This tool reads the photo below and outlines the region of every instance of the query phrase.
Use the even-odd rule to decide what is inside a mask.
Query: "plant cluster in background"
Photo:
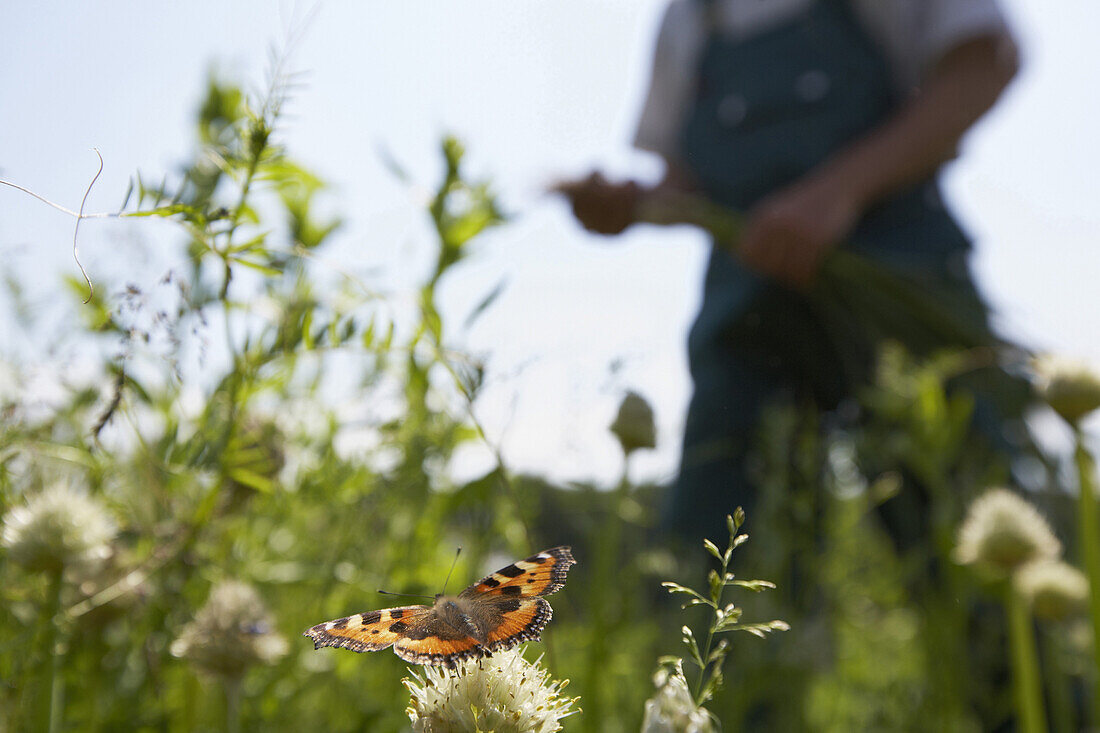
[[[688,652],[687,659],[697,670],[694,684],[690,686],[684,671],[684,658],[670,656],[659,659],[660,667],[653,680],[658,693],[647,702],[643,729],[645,733],[688,731],[704,733],[720,729],[719,720],[703,706],[712,699],[723,683],[723,668],[730,649],[727,639],[716,640],[716,635],[737,631],[743,631],[763,638],[768,632],[789,630],[789,626],[781,620],[759,623],[745,623],[741,621],[743,610],[732,603],[725,603],[725,588],[736,587],[756,592],[776,588],[772,582],[761,580],[741,580],[729,571],[733,551],[748,540],[748,534],[738,533],[745,520],[744,511],[739,507],[733,515],[727,515],[728,545],[723,552],[709,539],[704,540],[704,548],[720,565],[720,570],[710,569],[707,575],[707,591],[703,593],[671,581],[661,583],[670,593],[688,595],[684,609],[700,606],[708,607],[710,617],[702,646],[689,625],[682,626],[683,642]]]

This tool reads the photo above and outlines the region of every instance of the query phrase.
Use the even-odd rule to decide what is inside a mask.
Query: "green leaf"
[[[776,585],[770,581],[760,580],[745,580],[727,579],[725,584],[728,586],[738,586],[754,592],[760,592],[769,589],[775,589]]]
[[[238,467],[230,469],[227,473],[228,477],[239,483],[265,493],[271,493],[275,487],[275,483],[270,479],[245,468]]]
[[[683,642],[688,646],[691,657],[691,661],[697,665],[702,670],[705,666],[697,642],[690,628],[686,625],[682,627]]]
[[[770,622],[738,625],[730,630],[735,631],[744,631],[760,638],[765,638],[768,633],[776,631],[786,631],[790,629],[789,625],[784,621],[774,620]]]
[[[152,216],[163,217],[170,217],[179,214],[184,214],[188,219],[205,222],[205,216],[202,210],[190,205],[179,203],[175,203],[164,206],[159,206],[153,209],[143,211],[124,213],[122,217],[132,217],[139,218]]]
[[[375,318],[372,317],[363,331],[361,337],[361,342],[363,347],[369,350],[373,347],[375,332]]]
[[[501,294],[505,289],[508,281],[507,278],[502,278],[494,287],[477,305],[466,318],[463,325],[464,330],[470,328],[473,324],[492,304]]]
[[[715,647],[708,656],[707,661],[709,663],[713,663],[717,662],[719,667],[724,659],[729,647],[728,641],[722,638],[715,646]]]
[[[705,549],[713,556],[720,561],[723,561],[723,556],[716,545],[712,541],[708,539],[704,539],[703,541]]]
[[[271,277],[279,277],[282,273],[279,269],[262,263],[244,259],[239,257],[231,257],[230,261],[260,272]]]
[[[707,576],[711,600],[716,604],[719,602],[724,585],[722,576],[713,569],[709,571]]]
[[[252,238],[241,243],[231,246],[226,250],[227,254],[236,254],[253,250],[254,249],[262,249],[270,232],[265,231]]]
[[[714,695],[720,688],[724,681],[723,674],[720,667],[714,665],[711,669],[706,682],[703,686],[695,705],[700,706],[712,699]]]
[[[673,582],[662,582],[661,585],[667,589],[671,593],[680,593],[690,595],[709,605],[712,602],[696,591],[687,587],[678,584]]]
[[[304,313],[302,321],[302,334],[303,344],[306,350],[310,351],[314,349],[315,345],[311,329],[315,309],[311,308]]]

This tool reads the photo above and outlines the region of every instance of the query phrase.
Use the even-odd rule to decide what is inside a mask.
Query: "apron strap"
[[[697,3],[701,10],[704,27],[708,35],[712,36],[721,31],[721,11],[720,4],[721,0],[697,0]]]

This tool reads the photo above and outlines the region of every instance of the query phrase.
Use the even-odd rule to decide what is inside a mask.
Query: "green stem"
[[[225,729],[230,733],[238,733],[241,729],[241,680],[237,678],[228,678],[225,683],[227,724]]]
[[[700,654],[703,666],[700,670],[693,693],[693,697],[696,707],[701,707],[703,703],[702,694],[708,680],[707,669],[713,669],[721,664],[723,660],[717,659],[712,664],[709,660],[714,639],[717,620],[712,620],[709,625],[706,640]],[[716,600],[716,609],[721,609],[723,605],[723,598],[725,591],[724,582]],[[728,562],[722,561],[721,577],[724,581],[728,572]],[[734,535],[731,535],[731,547]]]
[[[1008,618],[1009,634],[1019,730],[1023,733],[1045,733],[1047,729],[1041,689],[1036,643],[1033,632],[1033,625],[1025,602],[1013,588],[1009,587],[1006,593],[1005,605]]]
[[[597,553],[595,571],[595,586],[592,599],[592,614],[594,621],[588,650],[587,675],[586,719],[591,730],[602,730],[607,726],[605,701],[613,684],[608,678],[606,661],[611,647],[610,638],[614,631],[615,623],[612,614],[618,614],[619,609],[614,607],[614,594],[612,590],[616,585],[616,562],[621,557],[622,517],[623,505],[629,496],[630,486],[627,476],[626,463],[628,459],[624,459],[624,470],[619,484],[609,496],[606,521],[596,541]]]
[[[45,635],[46,653],[50,660],[48,675],[43,684],[44,696],[41,713],[45,723],[44,729],[52,733],[60,730],[63,708],[64,679],[63,674],[63,652],[60,647],[61,637],[59,626],[63,570],[58,569],[51,574],[44,616],[46,626]]]
[[[1078,513],[1081,551],[1090,586],[1090,613],[1094,639],[1100,639],[1100,526],[1098,520],[1095,491],[1094,464],[1092,458],[1084,444],[1084,437],[1081,431],[1075,427],[1076,444],[1075,459],[1079,481],[1079,508]],[[1095,667],[1091,722],[1093,726],[1100,724],[1100,644],[1093,644]]]
[[[1066,666],[1062,658],[1063,654],[1054,634],[1040,634],[1044,657],[1047,661],[1045,678],[1048,700],[1050,704],[1051,728],[1058,733],[1069,733],[1077,729],[1074,725],[1074,706],[1070,680],[1065,671]]]

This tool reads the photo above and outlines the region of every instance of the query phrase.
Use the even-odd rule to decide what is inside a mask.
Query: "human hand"
[[[745,266],[760,274],[770,277],[797,289],[806,289],[813,281],[825,254],[846,238],[858,221],[863,209],[858,196],[828,177],[799,181],[763,199],[749,211],[738,254]]]
[[[622,183],[610,183],[599,172],[594,172],[583,180],[559,184],[553,189],[564,194],[570,199],[574,215],[585,228],[594,232],[607,235],[620,233],[635,221],[634,213],[637,202],[641,194],[641,188],[633,181]]]

